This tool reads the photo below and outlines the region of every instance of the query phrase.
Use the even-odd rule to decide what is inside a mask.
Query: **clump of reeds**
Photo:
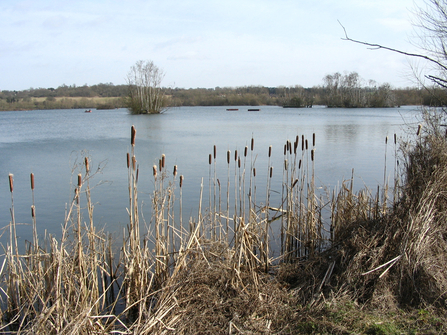
[[[235,149],[231,165],[231,151],[227,150],[221,159],[227,168],[226,185],[217,176],[218,157],[216,144],[208,158],[209,169],[208,188],[202,184],[197,217],[184,221],[182,207],[183,176],[178,176],[178,167],[168,168],[165,154],[156,160],[152,168],[154,189],[152,197],[152,219],[142,227],[138,196],[139,165],[135,155],[136,129],[132,125],[130,151],[127,156],[129,204],[127,208],[129,220],[119,256],[112,248],[111,237],[95,227],[90,182],[93,177],[90,158],[85,157],[75,178],[74,195],[69,205],[60,241],[49,235],[39,241],[34,200],[35,176],[31,174],[33,237],[24,254],[20,254],[15,229],[13,175],[9,175],[11,199],[11,222],[1,270],[2,330],[26,333],[132,333],[251,332],[264,333],[292,330],[298,304],[316,308],[324,300],[350,297],[359,303],[379,301],[380,293],[387,292],[397,302],[409,296],[415,301],[442,302],[447,288],[447,277],[441,265],[445,260],[445,199],[447,147],[444,140],[432,133],[421,136],[408,154],[406,186],[394,193],[393,202],[389,204],[386,184],[374,194],[368,190],[353,192],[354,177],[342,183],[339,189],[320,194],[315,184],[316,144],[315,133],[310,141],[303,135],[285,143],[283,152],[282,185],[280,200],[272,198],[272,181],[277,170],[272,164],[273,147],[268,147],[265,190],[256,187],[261,169],[257,170],[253,137],[242,151]],[[208,209],[202,199],[208,189]],[[396,171],[394,186],[401,184]],[[280,242],[276,251],[272,246],[277,238]],[[429,289],[422,285],[429,281]]]

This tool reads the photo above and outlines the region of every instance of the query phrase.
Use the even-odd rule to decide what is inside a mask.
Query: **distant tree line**
[[[306,88],[298,85],[287,87],[283,86],[275,87],[253,86],[235,87],[197,88],[164,88],[167,107],[182,106],[232,106],[245,105],[249,106],[270,105],[289,107],[309,107],[313,105],[325,105],[331,107],[387,107],[405,105],[427,105],[438,106],[447,104],[444,100],[445,91],[440,88],[429,90],[411,87],[405,88],[393,88],[388,84],[379,85],[373,81],[363,81],[355,71],[343,75],[339,73],[330,74],[323,78],[323,85]],[[4,90],[0,92],[0,110],[76,108],[120,108],[126,106],[125,100],[129,93],[128,85],[115,85],[111,83],[102,83],[90,86],[63,85],[56,88],[32,88],[21,91],[12,91]]]

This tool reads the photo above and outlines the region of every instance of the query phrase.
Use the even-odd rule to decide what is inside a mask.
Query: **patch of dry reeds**
[[[234,164],[231,164],[231,151],[225,151],[227,169],[226,186],[217,177],[217,145],[209,156],[209,186],[202,184],[197,215],[185,223],[182,211],[183,176],[178,176],[178,167],[174,166],[172,174],[164,154],[153,165],[152,219],[148,224],[142,218],[138,197],[139,164],[135,154],[136,128],[131,127],[131,149],[127,154],[129,204],[127,208],[129,221],[119,255],[113,250],[111,237],[95,227],[90,182],[94,175],[89,157],[84,159],[76,177],[73,201],[69,204],[60,241],[49,235],[42,241],[38,240],[36,212],[34,201],[34,175],[31,175],[33,237],[24,254],[20,254],[16,234],[13,175],[9,176],[11,199],[11,221],[9,225],[9,241],[5,247],[1,268],[1,331],[28,333],[104,334],[113,332],[119,334],[262,333],[307,332],[315,322],[313,315],[324,313],[326,306],[348,301],[369,306],[385,306],[433,304],[441,307],[447,299],[445,212],[447,181],[447,145],[438,128],[419,136],[413,147],[406,150],[406,180],[390,200],[387,185],[373,193],[369,190],[353,191],[354,177],[342,183],[339,190],[319,192],[315,184],[315,167],[317,156],[315,133],[310,141],[303,135],[284,143],[281,198],[277,204],[271,198],[274,171],[271,163],[272,147],[268,147],[265,193],[256,188],[257,171],[253,137],[250,147],[234,151]],[[343,328],[328,322],[322,328],[343,334]],[[400,175],[395,172],[395,186],[401,186]],[[279,247],[275,251],[272,243],[279,239]]]

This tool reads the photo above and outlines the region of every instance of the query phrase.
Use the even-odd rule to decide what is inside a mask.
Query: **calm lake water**
[[[183,212],[185,217],[197,217],[201,181],[203,181],[205,193],[209,186],[209,154],[217,147],[217,177],[226,182],[228,173],[226,158],[229,149],[233,160],[234,150],[242,154],[253,138],[260,191],[267,174],[268,148],[272,146],[271,163],[273,167],[272,190],[281,193],[284,143],[288,140],[294,141],[297,135],[306,137],[311,143],[313,132],[316,138],[315,173],[318,186],[334,188],[344,179],[349,179],[354,168],[356,189],[367,187],[374,188],[383,184],[385,159],[387,153],[387,175],[392,182],[394,163],[394,149],[393,136],[407,138],[409,128],[417,124],[418,107],[379,109],[330,109],[319,107],[308,109],[289,109],[261,106],[259,112],[248,111],[248,107],[238,107],[239,111],[226,111],[226,107],[189,107],[173,108],[160,115],[129,115],[126,109],[108,110],[93,110],[92,114],[80,110],[55,110],[0,112],[0,227],[6,227],[10,222],[11,195],[9,191],[8,173],[14,174],[14,206],[16,222],[24,224],[18,227],[19,244],[31,239],[31,222],[30,207],[32,203],[29,175],[35,173],[35,197],[38,231],[41,236],[46,232],[59,236],[67,205],[73,197],[72,181],[80,170],[75,164],[82,162],[83,153],[90,157],[92,169],[99,171],[91,181],[96,226],[116,234],[118,239],[128,221],[127,209],[128,201],[126,155],[130,148],[130,129],[133,124],[137,130],[135,151],[140,170],[139,179],[139,197],[145,221],[151,221],[151,197],[154,187],[152,167],[164,153],[169,171],[177,164],[179,173],[185,176],[183,191]],[[390,140],[384,145],[387,135]]]

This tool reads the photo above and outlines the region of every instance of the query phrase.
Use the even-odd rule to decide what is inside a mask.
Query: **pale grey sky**
[[[167,73],[162,86],[190,88],[202,87],[264,85],[262,86],[299,85],[309,87],[323,84],[322,78],[327,74],[357,71],[362,78],[380,83],[388,82],[395,87],[405,87],[413,84],[409,61],[405,56],[382,50],[369,50],[363,46],[342,40],[344,33],[337,20],[343,23],[352,38],[385,45],[407,51],[417,51],[411,43],[411,10],[416,4],[411,0],[228,0],[222,1],[202,0],[27,0],[0,0],[0,90],[20,90],[32,87],[57,87],[63,84],[90,85],[109,82],[123,85],[129,68],[138,60],[152,60]],[[420,5],[423,0],[416,0]]]

